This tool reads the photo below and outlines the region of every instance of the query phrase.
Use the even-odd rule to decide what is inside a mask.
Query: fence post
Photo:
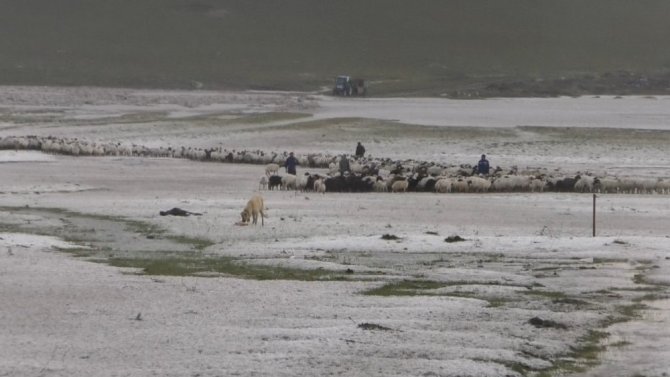
[[[596,194],[593,194],[593,223],[592,227],[593,231],[593,237],[596,237]]]

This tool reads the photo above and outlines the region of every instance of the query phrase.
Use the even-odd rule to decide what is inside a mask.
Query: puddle
[[[6,231],[55,236],[67,241],[80,245],[90,247],[94,256],[107,257],[149,257],[158,254],[183,254],[198,251],[197,245],[201,240],[174,237],[166,235],[163,230],[148,223],[141,222],[112,217],[91,215],[54,209],[32,208],[0,208],[0,229]]]

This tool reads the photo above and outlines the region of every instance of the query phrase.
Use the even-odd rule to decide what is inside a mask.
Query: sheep
[[[329,173],[330,175],[334,175],[338,173],[339,171],[339,165],[334,161],[332,162],[330,162],[328,166]]]
[[[326,189],[326,185],[323,179],[321,178],[320,178],[315,181],[313,187],[315,192],[316,191],[318,193],[324,193],[325,195]]]
[[[601,178],[599,187],[597,191],[603,193],[614,193],[619,192],[619,188],[620,184],[619,180],[616,178],[608,177],[606,178]]]
[[[475,176],[473,176],[469,178],[468,177],[467,182],[469,187],[469,191],[476,192],[488,192],[491,186],[491,182],[487,179]]]
[[[575,184],[581,177],[578,175],[573,178],[571,177],[566,177],[554,179],[549,182],[552,189],[559,192],[565,192],[574,191]]]
[[[373,184],[373,190],[376,192],[387,192],[388,190],[387,184],[383,179],[381,176],[377,176],[377,178]]]
[[[284,175],[281,179],[281,188],[284,190],[292,189],[295,190],[296,188],[296,182],[297,178],[296,176],[291,174],[286,174],[288,175]]]
[[[418,191],[423,191],[430,192],[434,190],[434,186],[436,182],[435,178],[431,176],[427,176],[422,178],[417,182],[416,189]]]
[[[636,180],[636,182],[637,192],[642,193],[647,193],[647,194],[656,192],[657,180],[658,179],[645,178],[641,178]]]
[[[278,172],[280,167],[278,164],[274,163],[271,163],[267,165],[266,164],[265,171],[266,176],[276,175]]]
[[[252,224],[257,225],[257,220],[260,214],[261,220],[261,225],[264,226],[264,219],[266,216],[264,212],[265,211],[263,197],[259,194],[255,194],[247,203],[245,207],[241,213],[242,223],[248,223],[252,218]]]
[[[669,194],[670,192],[670,180],[664,179],[658,179],[655,186],[655,191],[656,193],[665,194]]]
[[[268,188],[268,178],[267,176],[263,176],[260,178],[259,185],[259,190],[263,190]]]
[[[306,172],[302,175],[297,176],[296,179],[296,189],[303,191],[310,190],[312,189],[312,187],[308,187],[308,184],[310,180],[310,174]],[[312,185],[313,187],[313,182]]]
[[[574,190],[577,192],[593,192],[594,190],[594,183],[596,182],[594,177],[586,176],[582,176],[575,182],[574,186]]]
[[[452,191],[455,192],[468,192],[469,190],[469,185],[466,179],[462,178],[457,178],[456,180],[452,181]]]
[[[280,188],[282,184],[282,177],[278,175],[273,175],[269,177],[268,184],[268,188],[269,190],[273,190],[275,188]]]
[[[623,193],[627,193],[632,194],[637,192],[638,190],[636,184],[636,183],[633,179],[629,178],[620,178],[618,179],[619,183],[618,192]]]
[[[545,187],[546,183],[545,181],[539,178],[533,178],[530,180],[529,187],[532,193],[533,192],[543,192]]]
[[[437,165],[433,165],[433,166],[428,167],[426,173],[431,176],[438,176],[442,174],[443,169],[442,167]]]
[[[450,178],[441,178],[437,180],[437,181],[434,188],[435,192],[442,193],[450,193],[452,190],[452,179]]]
[[[530,189],[530,182],[529,177],[513,175],[505,175],[499,178],[498,178],[493,181],[492,186],[493,190],[498,191],[508,192],[515,191],[524,191]]]
[[[408,188],[409,184],[408,179],[394,181],[391,187],[391,192],[395,193],[396,192],[406,192]]]

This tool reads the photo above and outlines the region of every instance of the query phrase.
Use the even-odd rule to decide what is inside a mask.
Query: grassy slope
[[[0,3],[0,84],[83,85],[188,88],[198,81],[206,88],[256,88],[313,90],[330,85],[334,75],[346,73],[374,80],[375,92],[382,94],[438,94],[447,90],[472,87],[473,83],[532,77],[552,77],[623,70],[648,74],[670,70],[670,21],[670,3],[666,0],[348,0],[114,0],[9,0]]]

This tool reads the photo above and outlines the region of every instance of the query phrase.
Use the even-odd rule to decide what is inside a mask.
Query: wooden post
[[[593,226],[592,224],[593,232],[593,237],[597,236],[596,235],[596,194],[593,194]]]

